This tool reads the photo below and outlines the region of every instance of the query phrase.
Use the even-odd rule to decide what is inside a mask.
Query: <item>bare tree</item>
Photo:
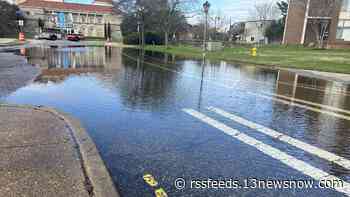
[[[17,10],[18,12],[18,7],[15,5],[7,3],[9,2],[4,1],[0,1],[0,36],[15,36],[18,32],[18,28],[19,28],[16,21],[18,16],[16,16]]]
[[[175,28],[177,24],[178,22],[179,24],[178,18],[181,14],[180,7],[180,0],[164,0],[163,5],[162,4],[159,8],[160,16],[162,16],[162,18],[160,21],[160,26],[163,32],[164,32],[165,46],[168,47],[169,40],[169,36],[171,29]]]
[[[271,1],[267,1],[269,2],[260,3],[255,5],[253,11],[252,9],[250,15],[252,16],[254,20],[269,20],[278,18],[280,15],[280,10],[277,8],[275,3]]]
[[[136,11],[136,6],[135,8],[136,2],[136,0],[119,0],[117,1],[113,1],[113,8],[114,12],[120,14],[129,14]]]
[[[123,12],[126,17],[123,19],[131,19],[129,20],[124,20],[124,26],[132,31],[135,31],[136,24],[135,17],[141,25],[142,29],[163,34],[164,40],[165,45],[168,46],[171,35],[175,34],[178,30],[187,25],[187,18],[194,16],[198,14],[199,0],[120,0],[116,3],[116,7]]]
[[[230,27],[229,33],[233,41],[235,41],[240,38],[238,37],[244,33],[244,27],[245,29],[244,25],[245,27],[244,23],[238,22],[240,23],[235,23],[232,25]]]
[[[209,18],[210,21],[209,26],[210,35],[212,39],[217,40],[223,40],[227,38],[227,33],[229,30],[231,23],[230,17],[225,16],[221,10],[219,9],[217,9],[214,15],[214,12],[210,13],[211,16]]]
[[[196,6],[198,2],[197,0],[161,0],[159,4],[158,5],[158,11],[160,14],[159,22],[161,30],[163,31],[164,35],[165,46],[168,47],[169,43],[169,39],[170,33],[175,33],[177,29],[178,29],[180,25],[184,25],[186,20],[186,16],[184,15],[195,12],[197,6]]]

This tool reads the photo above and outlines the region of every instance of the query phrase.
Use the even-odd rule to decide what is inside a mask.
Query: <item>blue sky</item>
[[[219,15],[217,14],[224,16],[229,19],[231,16],[232,22],[243,21],[248,20],[252,18],[251,14],[254,7],[257,4],[265,3],[270,1],[274,3],[280,0],[208,0],[211,4],[211,15]],[[197,19],[193,19],[193,21],[199,20]],[[202,0],[203,2],[206,0]]]
[[[226,20],[228,20],[231,18],[232,22],[243,21],[247,20],[252,19],[251,12],[252,14],[252,10],[256,4],[265,3],[269,1],[274,2],[280,1],[278,0],[208,0],[211,4],[211,15],[218,15],[225,16]],[[66,2],[79,3],[90,3],[94,1],[92,0],[66,0]],[[191,24],[192,23],[196,23],[196,22],[201,19],[196,18],[190,19]],[[204,0],[199,0],[204,3],[206,1]]]

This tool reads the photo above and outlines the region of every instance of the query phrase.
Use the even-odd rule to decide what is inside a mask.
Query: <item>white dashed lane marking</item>
[[[209,110],[214,112],[222,116],[240,124],[260,132],[280,141],[285,142],[302,150],[309,153],[331,162],[335,163],[347,169],[350,169],[350,162],[349,160],[345,158],[319,148],[301,141],[297,139],[291,137],[272,129],[263,126],[250,121],[243,118],[214,107],[210,107]]]
[[[213,127],[242,142],[255,148],[265,154],[271,157],[300,172],[318,181],[329,180],[343,182],[343,187],[334,188],[336,191],[341,192],[349,196],[350,196],[350,185],[349,183],[338,178],[322,170],[312,166],[311,165],[292,156],[282,151],[253,138],[243,133],[209,117],[199,112],[192,109],[183,109],[184,112]]]

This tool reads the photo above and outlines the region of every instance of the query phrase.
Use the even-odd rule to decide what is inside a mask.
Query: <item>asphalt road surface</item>
[[[95,142],[110,173],[122,196],[167,196],[343,196],[350,195],[350,108],[349,85],[343,83],[312,78],[286,71],[227,63],[185,59],[157,53],[142,53],[133,49],[105,48],[34,48],[24,51],[29,63],[41,66],[42,74],[32,83],[0,99],[7,103],[42,105],[53,107],[79,118]]]

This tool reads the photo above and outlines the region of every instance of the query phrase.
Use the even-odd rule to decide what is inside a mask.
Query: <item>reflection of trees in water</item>
[[[124,104],[128,105],[132,107],[140,107],[151,108],[165,106],[171,99],[175,99],[175,94],[174,90],[176,85],[176,73],[171,72],[142,63],[144,59],[144,55],[140,51],[134,50],[130,50],[125,52],[132,57],[137,57],[134,59],[127,57],[123,57],[124,72],[122,78],[119,82],[121,94],[121,96],[124,100]]]

